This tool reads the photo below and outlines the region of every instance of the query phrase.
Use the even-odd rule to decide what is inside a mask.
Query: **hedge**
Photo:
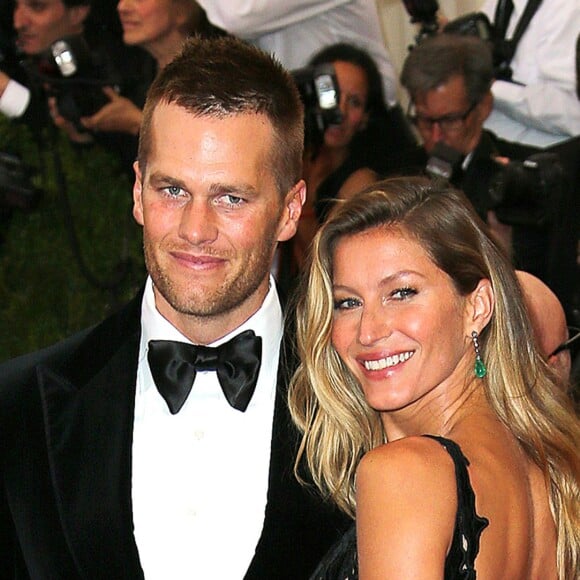
[[[2,220],[0,238],[0,361],[46,346],[99,321],[133,295],[143,283],[145,274],[141,246],[141,230],[131,216],[131,178],[121,170],[118,160],[109,152],[97,146],[79,149],[72,146],[64,135],[56,135],[56,144],[40,147],[26,125],[12,123],[0,116],[0,152],[17,153],[30,169],[30,180],[43,191],[38,204],[33,210],[12,209],[8,220]],[[56,167],[60,159],[67,188],[60,187]],[[51,140],[46,131],[42,134],[42,142],[47,143]],[[78,246],[71,241],[77,235]]]

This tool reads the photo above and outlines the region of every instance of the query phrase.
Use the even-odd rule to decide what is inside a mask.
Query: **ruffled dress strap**
[[[468,460],[463,454],[460,447],[453,441],[443,437],[431,435],[423,435],[439,442],[447,451],[453,460],[455,468],[457,487],[457,499],[458,505],[455,524],[455,528],[451,547],[445,562],[445,580],[476,580],[475,560],[479,552],[480,536],[483,531],[489,524],[489,519],[477,515],[475,505],[475,495],[472,488],[467,468],[469,464]]]

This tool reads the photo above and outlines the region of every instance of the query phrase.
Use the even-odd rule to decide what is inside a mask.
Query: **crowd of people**
[[[55,128],[80,147],[113,147],[133,180],[133,217],[142,230],[146,277],[136,298],[107,319],[56,344],[0,364],[0,561],[9,578],[245,579],[512,578],[575,579],[580,568],[580,428],[577,411],[578,331],[574,330],[578,293],[580,102],[576,69],[580,9],[573,0],[487,1],[482,9],[494,26],[494,42],[448,29],[435,30],[410,50],[398,80],[381,32],[374,0],[261,1],[121,0],[98,7],[89,0],[14,0],[1,19],[0,112],[17,123]],[[99,87],[100,106],[71,118],[48,76],[62,42],[81,39],[106,73]],[[297,79],[319,70],[308,97]],[[406,90],[410,107],[406,116],[398,100]]]

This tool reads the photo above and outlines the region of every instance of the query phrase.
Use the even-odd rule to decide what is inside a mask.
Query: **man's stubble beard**
[[[252,296],[263,282],[265,277],[269,276],[272,263],[272,254],[275,243],[275,232],[272,228],[267,234],[258,252],[251,255],[249,261],[236,273],[234,279],[226,278],[220,286],[209,291],[199,293],[200,287],[194,282],[184,291],[177,286],[158,263],[151,244],[144,238],[143,246],[146,266],[155,287],[169,305],[178,313],[199,318],[209,318],[222,315],[236,309]]]

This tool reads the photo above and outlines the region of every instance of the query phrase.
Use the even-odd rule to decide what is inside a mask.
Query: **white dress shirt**
[[[543,0],[520,40],[511,64],[513,79],[517,84],[499,80],[493,83],[494,109],[484,125],[499,137],[511,141],[540,147],[544,147],[563,141],[580,134],[580,101],[576,93],[575,47],[580,28],[580,0]],[[510,39],[528,0],[513,0],[514,8],[506,34]],[[482,8],[493,23],[497,0],[486,0]]]
[[[328,45],[340,42],[350,43],[365,49],[375,61],[382,75],[386,100],[392,107],[397,101],[397,75],[384,41],[378,12],[375,0],[197,0],[212,23],[232,34],[245,39],[277,57],[287,69],[292,70],[306,66],[310,58],[317,52]]]
[[[229,406],[214,371],[198,372],[188,399],[178,414],[172,416],[154,384],[147,359],[148,342],[154,338],[190,342],[155,309],[152,281],[148,279],[142,306],[142,334],[139,354],[133,439],[132,499],[136,541],[146,580],[213,579],[217,580],[242,579],[249,566],[262,530],[267,496],[271,439],[279,353],[283,325],[281,308],[273,280],[263,306],[237,330],[211,345],[216,346],[245,330],[251,329],[262,338],[262,365],[254,394],[246,412],[241,412]]]

